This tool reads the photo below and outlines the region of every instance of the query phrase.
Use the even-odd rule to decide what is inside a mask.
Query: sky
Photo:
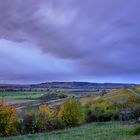
[[[99,82],[131,83],[140,83],[140,64],[139,66],[140,58],[140,1],[138,0],[11,0],[0,0],[0,83],[14,83],[18,84],[35,83],[53,81],[76,81]]]

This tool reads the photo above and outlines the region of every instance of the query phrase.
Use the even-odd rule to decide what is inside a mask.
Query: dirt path
[[[22,103],[24,104],[20,104],[16,106],[15,107],[17,111],[20,111],[26,108],[27,106],[27,104],[31,106],[29,107],[36,107],[42,105],[40,104],[45,104],[53,106],[58,105],[59,105],[64,102],[64,100],[68,99],[66,98],[62,99],[52,100],[44,102],[42,100],[38,100],[31,102],[26,103],[28,104],[24,103],[26,104]],[[81,99],[81,97],[75,97],[75,99]]]
[[[36,102],[34,102],[31,104],[29,105],[32,107],[36,107],[41,105],[42,104],[55,105],[63,102],[65,100],[63,99],[56,99],[58,100],[53,100],[45,102],[40,101]],[[16,110],[19,111],[20,111],[26,108],[27,106],[28,105],[24,105],[16,107]]]

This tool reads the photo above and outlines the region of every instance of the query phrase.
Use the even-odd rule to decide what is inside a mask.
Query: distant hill
[[[7,87],[12,88],[10,87],[18,88],[20,87],[23,88],[21,87],[26,88],[31,86],[29,85],[17,84],[0,84],[0,87]]]
[[[57,88],[72,89],[86,89],[95,88],[99,89],[98,88],[102,89],[106,88],[110,89],[123,88],[127,88],[131,86],[136,86],[136,84],[129,84],[113,83],[97,83],[81,82],[45,82],[47,83],[43,83],[31,85],[31,88]]]
[[[0,91],[10,91],[19,90],[23,88],[30,88],[30,85],[25,85],[11,84],[0,84]]]
[[[133,86],[131,87],[135,87],[139,86],[135,84],[131,84],[115,83],[97,83],[81,82],[45,82],[47,83],[34,84],[30,85],[26,85],[10,84],[0,84],[0,89],[9,89],[9,90],[13,89],[28,88],[49,88],[60,89],[58,88],[63,89],[61,88],[66,89],[94,89],[92,88],[97,89],[112,89],[123,88],[127,88]]]

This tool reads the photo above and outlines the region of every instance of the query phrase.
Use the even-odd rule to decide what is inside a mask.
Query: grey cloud
[[[73,71],[79,71],[79,76],[81,75],[90,76],[88,75],[106,76],[129,75],[138,74],[140,70],[140,66],[136,64],[140,61],[139,55],[140,51],[140,44],[139,39],[140,33],[139,29],[140,21],[139,12],[140,14],[140,2],[137,0],[115,0],[117,1],[109,0],[88,0],[84,1],[78,0],[42,0],[38,1],[30,0],[13,0],[11,3],[11,0],[2,0],[0,3],[0,37],[9,40],[16,42],[22,42],[26,41],[37,46],[45,54],[51,54],[59,59],[66,60],[70,60],[75,62],[75,65],[73,65]]]

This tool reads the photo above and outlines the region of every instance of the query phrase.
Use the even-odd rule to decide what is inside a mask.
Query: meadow
[[[44,94],[44,92],[39,91],[41,92],[37,91],[3,91],[5,92],[0,92],[0,98],[11,99],[36,99],[40,97],[40,96]]]
[[[140,136],[134,136],[130,135],[130,131],[136,127],[135,125],[122,125],[118,122],[99,122],[101,123],[96,123],[88,124],[78,127],[68,129],[57,131],[45,133],[43,135],[43,133],[31,135],[32,134],[22,136],[10,137],[4,138],[0,138],[0,140],[140,140]]]
[[[4,98],[5,99],[31,99],[29,100],[33,99],[37,99],[43,95],[46,94],[56,94],[60,95],[65,94],[69,96],[70,97],[74,96],[78,97],[82,95],[83,97],[83,95],[92,94],[96,94],[91,91],[90,92],[88,91],[89,92],[86,91],[84,92],[81,90],[80,89],[77,94],[77,91],[78,90],[72,90],[66,89],[68,90],[64,89],[66,90],[62,89],[56,90],[57,89],[52,89],[50,90],[42,88],[43,89],[38,88],[40,89],[33,89],[30,91],[0,91],[0,99]],[[81,91],[81,94],[80,92]]]

